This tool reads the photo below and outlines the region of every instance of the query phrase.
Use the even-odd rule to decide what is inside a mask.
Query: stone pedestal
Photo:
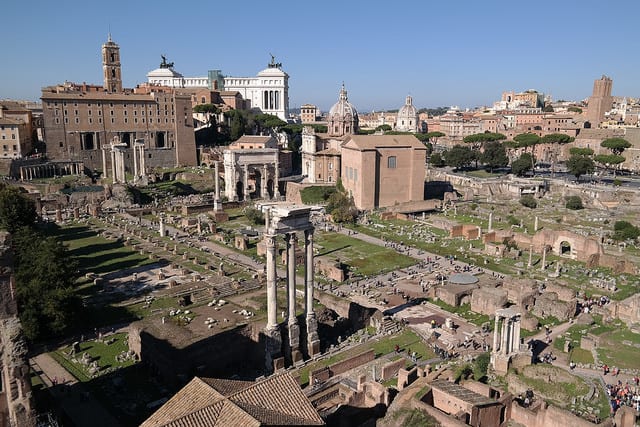
[[[307,317],[307,340],[308,352],[310,358],[320,353],[320,341],[319,336],[317,331],[318,327],[317,320],[314,315],[313,317]]]
[[[284,361],[281,355],[282,337],[280,331],[276,325],[276,328],[269,328],[264,330],[265,340],[265,367],[267,372],[271,373],[284,367]]]

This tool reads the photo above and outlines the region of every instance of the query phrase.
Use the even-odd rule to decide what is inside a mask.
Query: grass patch
[[[305,204],[312,204],[325,203],[332,194],[336,192],[336,186],[309,186],[300,191],[301,200]]]
[[[109,240],[101,236],[95,231],[86,226],[73,225],[68,227],[46,229],[49,234],[55,236],[68,246],[70,255],[79,261],[81,273],[92,272],[98,274],[103,274],[137,267],[153,263],[147,256],[138,253],[127,247],[121,242]]]
[[[365,242],[359,239],[344,235],[339,233],[328,232],[318,233],[316,240],[317,244],[322,248],[318,256],[330,256],[349,266],[351,273],[363,276],[371,276],[408,267],[415,264],[416,260],[410,257],[400,254],[393,250]]]
[[[131,366],[136,362],[132,360],[128,360],[124,362],[117,362],[116,356],[129,350],[127,343],[127,334],[123,333],[109,335],[101,341],[86,341],[79,344],[80,352],[73,356],[68,356],[72,346],[65,346],[49,354],[78,380],[84,382],[90,381],[92,378],[87,368],[80,363],[80,359],[85,352],[97,363],[99,370],[96,376],[100,376],[118,369]],[[106,343],[111,341],[111,345]]]
[[[490,321],[490,316],[477,313],[470,310],[470,303],[463,304],[457,307],[452,306],[438,299],[439,300],[430,300],[430,302],[451,313],[456,314],[468,321],[478,326],[481,326],[485,323],[489,322],[491,329],[493,326]]]

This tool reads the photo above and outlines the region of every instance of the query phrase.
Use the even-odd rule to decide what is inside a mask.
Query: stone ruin
[[[10,426],[35,426],[35,414],[29,374],[30,370],[27,356],[28,350],[22,331],[21,324],[17,316],[17,306],[14,295],[13,259],[11,249],[10,233],[0,232],[0,383],[2,387],[0,394],[0,424],[4,425],[5,420]]]

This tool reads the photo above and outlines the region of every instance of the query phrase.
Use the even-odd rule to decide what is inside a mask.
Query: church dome
[[[338,102],[332,106],[329,112],[328,123],[328,127],[329,135],[334,136],[342,136],[346,134],[353,134],[356,132],[358,125],[358,114],[354,106],[348,101],[347,92],[343,83],[339,96]]]
[[[339,99],[337,103],[332,106],[329,112],[329,116],[338,116],[343,118],[348,115],[357,116],[357,112],[354,106],[348,101],[347,92],[343,84],[339,95]]]
[[[406,132],[418,132],[418,114],[417,110],[413,104],[411,96],[407,96],[405,104],[399,109],[396,121],[396,130]]]
[[[413,105],[411,96],[407,96],[405,105],[401,107],[398,113],[398,116],[407,117],[413,117],[417,115],[417,109]]]

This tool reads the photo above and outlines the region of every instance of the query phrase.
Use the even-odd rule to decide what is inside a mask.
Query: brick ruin
[[[35,414],[33,406],[26,341],[23,336],[20,322],[17,316],[17,304],[15,298],[15,286],[13,272],[13,260],[11,248],[11,237],[9,233],[1,232],[0,237],[0,426],[22,426],[29,427],[35,425]]]

